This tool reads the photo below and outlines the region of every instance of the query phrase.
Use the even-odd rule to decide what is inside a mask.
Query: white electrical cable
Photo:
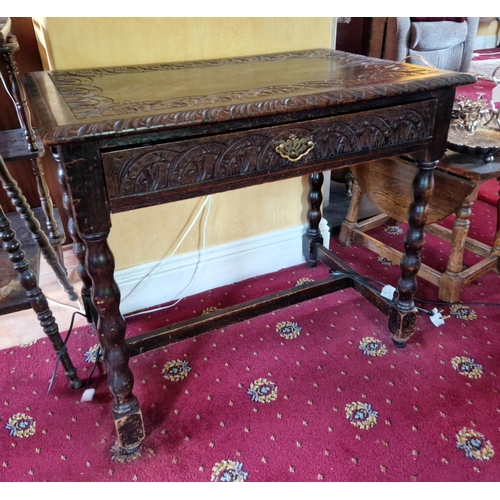
[[[157,308],[135,313],[125,315],[125,318],[133,317],[170,308],[176,305],[186,296],[193,286],[195,282],[195,277],[197,277],[199,268],[204,264],[205,260],[206,240],[207,226],[210,214],[212,202],[212,197],[210,194],[205,200],[200,210],[191,224],[170,256],[166,259],[161,261],[145,276],[141,280],[127,295],[125,298],[129,297],[131,293],[149,277],[153,271],[161,269],[175,253],[191,230],[195,223],[203,212],[208,202],[208,207],[203,227],[201,258],[196,265],[193,273],[188,283],[176,296],[182,295],[174,303]]]
[[[212,199],[212,195],[208,195],[197,214],[177,245],[169,256],[166,259],[165,257],[137,283],[127,295],[121,299],[121,303],[125,300],[141,285],[147,280],[152,273],[161,269],[178,250],[200,216],[208,202],[208,208],[203,230],[202,258],[197,264],[190,280],[186,286],[179,294],[184,294],[175,303],[162,307],[134,314],[126,315],[126,317],[130,317],[157,311],[172,307],[179,303],[185,295],[192,287],[195,281],[194,279],[197,274],[198,268],[204,264],[206,244],[206,229],[211,209]],[[70,305],[59,302],[46,296],[47,301],[53,304],[79,312],[85,312],[83,305],[77,300],[78,308]],[[0,73],[0,78],[7,94],[15,105],[14,99],[1,72]]]
[[[141,280],[129,293],[125,298],[127,297],[155,271],[164,266],[169,259],[173,256],[180,246],[191,230],[208,203],[208,207],[203,227],[201,259],[197,264],[189,282],[177,295],[182,294],[182,295],[175,303],[165,306],[136,313],[125,315],[127,318],[149,313],[173,307],[179,303],[185,295],[191,289],[195,282],[195,277],[199,268],[203,265],[205,260],[206,238],[206,231],[211,209],[212,201],[212,197],[211,195],[206,198],[199,211],[192,222],[171,254],[168,258],[159,262],[157,266],[141,279]],[[84,308],[78,299],[77,303],[79,308],[57,301],[46,296],[47,301],[53,304],[60,306],[79,312],[85,313]]]
[[[17,105],[13,97],[9,88],[8,87],[3,75],[1,71],[0,72],[0,80],[1,80],[5,90],[7,94],[10,98],[15,106],[17,107]]]
[[[59,302],[46,296],[45,296],[48,302],[60,306],[76,311],[80,312],[84,312],[84,309],[82,305],[78,300],[77,302],[79,307],[78,308],[70,305]],[[0,71],[0,80],[1,80],[7,94],[15,105],[16,105],[16,103],[9,89],[2,73]],[[59,282],[58,282],[61,287],[63,287],[63,285]]]
[[[45,296],[48,302],[53,304],[59,306],[69,309],[79,312],[85,312],[84,308],[82,305],[79,300],[77,300],[78,308],[71,305],[62,303],[53,299],[49,297]]]

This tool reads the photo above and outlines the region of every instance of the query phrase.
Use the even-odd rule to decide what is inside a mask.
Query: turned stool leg
[[[30,301],[30,305],[35,312],[42,328],[44,332],[49,338],[70,382],[71,388],[78,388],[82,386],[82,382],[77,375],[77,370],[73,365],[68,353],[65,345],[60,335],[58,326],[49,307],[46,297],[38,285],[36,276],[30,268],[29,264],[21,247],[21,243],[16,238],[9,221],[0,206],[0,239],[2,240],[4,250],[8,253],[9,258],[18,274],[18,278],[20,283],[26,291],[26,294]]]
[[[470,225],[470,217],[472,213],[471,207],[477,198],[479,186],[476,186],[472,193],[467,197],[459,208],[455,212],[456,217],[453,224],[451,239],[451,248],[446,270],[441,276],[439,288],[439,299],[443,301],[452,303],[459,301],[462,289],[463,275],[463,260],[466,242]]]
[[[363,194],[359,185],[353,176],[351,201],[350,202],[348,212],[345,220],[342,224],[339,236],[339,243],[343,246],[350,246],[352,243],[352,231],[357,227],[361,202]]]
[[[350,197],[352,196],[352,192],[353,186],[355,179],[353,174],[349,171],[345,174],[346,195],[346,196]]]

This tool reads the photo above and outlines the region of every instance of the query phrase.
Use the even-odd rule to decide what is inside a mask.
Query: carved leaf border
[[[60,92],[77,119],[93,122],[66,125],[46,133],[44,139],[48,145],[60,144],[71,140],[126,133],[148,131],[214,122],[221,122],[252,117],[272,116],[285,112],[297,112],[315,107],[324,107],[436,89],[452,85],[470,84],[470,75],[457,73],[429,75],[429,68],[362,57],[337,51],[315,50],[261,56],[203,61],[65,71],[54,71],[49,73]],[[101,95],[101,89],[93,82],[93,77],[130,72],[174,70],[190,67],[204,67],[291,58],[310,58],[314,57],[335,60],[347,64],[361,61],[367,71],[355,79],[344,78],[335,80],[303,82],[293,85],[251,89],[243,91],[143,102],[135,102],[115,104],[112,99]],[[376,83],[389,77],[397,79],[396,83],[386,84]],[[422,80],[409,79],[421,74],[427,77]],[[332,85],[340,85],[344,88],[331,90]],[[255,102],[237,102],[255,98]],[[135,114],[121,119],[115,116]],[[289,95],[303,93],[305,95]]]
[[[291,133],[314,136],[315,147],[303,161],[308,162],[321,161],[359,151],[378,148],[426,138],[430,136],[435,117],[433,102],[427,102],[408,109],[391,109],[389,113],[380,117],[376,112],[360,118],[353,115],[347,121],[341,117],[330,120],[321,119],[319,124],[298,125],[291,127],[272,127],[268,132],[258,131],[247,134],[236,133],[205,140],[191,140],[144,147],[139,150],[110,153],[104,161],[108,179],[108,192],[112,198],[163,191],[212,180],[245,175],[252,172],[289,168],[289,162],[275,153],[274,146],[276,140],[285,138]]]

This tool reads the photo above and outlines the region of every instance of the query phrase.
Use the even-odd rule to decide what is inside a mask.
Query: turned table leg
[[[308,199],[309,203],[308,220],[308,228],[304,240],[304,248],[303,250],[304,256],[309,267],[315,267],[318,261],[316,249],[316,244],[323,244],[323,240],[320,228],[319,227],[322,217],[321,206],[323,199],[322,192],[322,188],[324,177],[323,172],[318,172],[320,173],[311,174],[309,178],[309,185],[310,187]]]
[[[71,388],[81,388],[82,382],[77,375],[77,370],[73,365],[59,331],[58,326],[49,307],[47,300],[38,285],[36,276],[31,269],[23,251],[20,243],[11,227],[10,223],[0,206],[0,239],[2,240],[4,250],[8,253],[9,258],[18,274],[18,278],[20,283],[26,291],[26,294],[30,301],[30,305],[35,312],[42,328],[44,332],[50,340],[70,382]]]
[[[73,211],[68,192],[68,186],[66,174],[61,158],[57,150],[53,148],[51,153],[58,165],[58,180],[63,192],[62,197],[62,203],[68,219],[67,226],[69,234],[73,241],[73,253],[77,258],[79,263],[78,268],[78,273],[82,283],[81,295],[85,313],[88,323],[95,324],[97,320],[97,316],[91,300],[91,295],[92,283],[90,278],[87,273],[85,266],[85,255],[86,251],[85,246],[78,234],[76,227]]]
[[[86,267],[93,284],[92,291],[93,302],[98,316],[97,327],[108,377],[108,386],[114,398],[112,408],[117,434],[117,446],[126,453],[133,453],[139,450],[145,435],[142,415],[137,398],[132,392],[134,381],[133,374],[128,365],[130,356],[125,340],[126,324],[119,310],[120,298],[120,293],[114,278],[114,259],[107,242],[108,233],[94,235],[82,235],[87,250],[86,255]]]
[[[115,259],[108,245],[108,238],[111,228],[111,215],[100,163],[100,156],[90,145],[77,143],[66,148],[52,148],[52,153],[59,165],[58,174],[64,193],[63,200],[65,209],[70,217],[69,228],[75,243],[74,249],[81,263],[79,271],[84,283],[82,293],[89,320],[95,325],[98,335],[108,379],[108,387],[113,397],[112,411],[115,423],[117,438],[116,447],[123,453],[132,454],[139,450],[145,437],[142,413],[137,398],[133,393],[134,377],[129,365],[130,351],[125,339],[126,331],[126,323],[120,311],[120,292],[114,278]]]
[[[414,305],[413,298],[417,288],[417,274],[421,265],[420,252],[424,243],[424,230],[429,202],[434,186],[434,170],[438,162],[417,162],[418,169],[412,185],[413,189],[413,200],[409,207],[408,220],[408,228],[404,240],[404,253],[401,260],[401,277],[398,282],[398,295],[394,305],[389,314],[389,329],[396,347],[404,347],[410,336],[414,333],[417,317],[417,310]]]

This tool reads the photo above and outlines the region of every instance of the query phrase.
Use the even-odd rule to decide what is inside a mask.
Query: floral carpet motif
[[[500,425],[500,306],[480,305],[479,301],[500,304],[500,277],[494,271],[467,285],[458,308],[440,305],[446,323],[436,328],[422,312],[415,332],[405,348],[396,348],[388,335],[387,317],[351,288],[133,357],[130,364],[135,376],[134,392],[141,403],[147,436],[139,453],[132,457],[119,456],[114,446],[116,438],[104,365],[100,362],[97,333],[89,327],[77,328],[68,341],[68,349],[81,377],[96,391],[91,402],[81,402],[83,390],[71,390],[60,365],[50,394],[46,394],[55,364],[55,355],[48,340],[0,351],[0,448],[2,481],[16,482],[45,481],[165,481],[220,482],[463,481],[474,482],[499,481]],[[251,298],[327,276],[324,265],[310,270],[305,264],[184,299],[173,308],[128,319],[128,336],[226,307]],[[397,284],[400,266],[379,263],[376,254],[360,247],[342,248],[333,237],[331,248],[360,274],[383,283]],[[482,222],[476,226],[472,220],[471,232],[477,240],[487,240],[494,233],[495,207],[476,202],[473,216]],[[448,245],[428,235],[422,258],[444,267]],[[437,288],[420,279],[416,299],[437,301]],[[380,238],[404,238],[378,227]],[[419,307],[430,310],[435,305],[419,302]],[[475,257],[467,255],[466,265],[473,265]]]

